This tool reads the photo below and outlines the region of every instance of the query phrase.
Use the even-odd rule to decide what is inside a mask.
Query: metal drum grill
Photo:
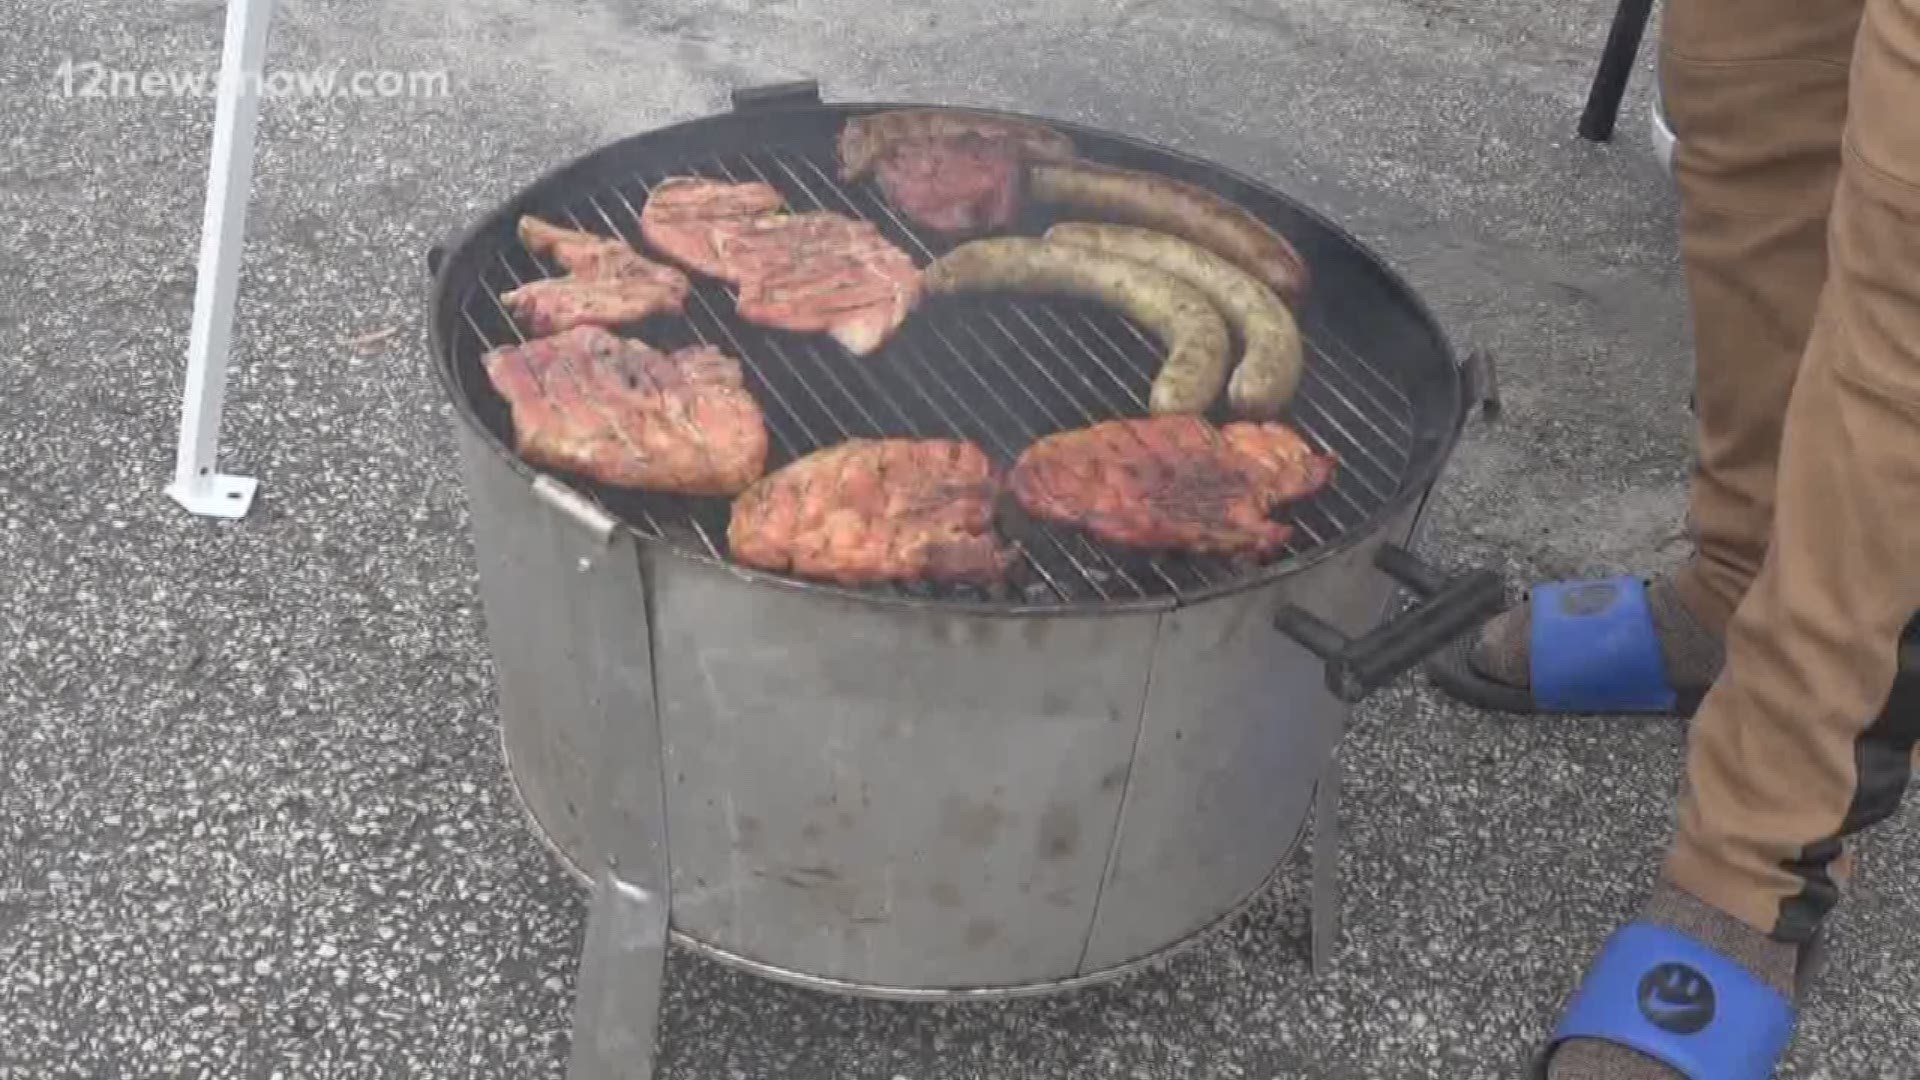
[[[726,501],[645,496],[532,469],[513,455],[509,412],[480,367],[486,349],[522,339],[498,300],[503,291],[554,272],[518,244],[513,225],[523,212],[641,244],[637,220],[652,185],[674,174],[771,182],[795,209],[825,209],[869,220],[923,265],[953,245],[910,228],[869,184],[839,184],[833,140],[847,117],[892,106],[825,105],[810,85],[736,94],[733,112],[630,138],[541,179],[430,259],[434,363],[455,404],[509,773],[538,830],[596,890],[579,988],[575,1079],[647,1076],[666,939],[772,978],[857,995],[933,1000],[1038,993],[1113,978],[1186,945],[1259,894],[1315,820],[1313,934],[1316,969],[1335,934],[1337,749],[1351,705],[1493,611],[1501,583],[1484,571],[1448,578],[1405,550],[1477,391],[1478,372],[1457,362],[1432,318],[1400,278],[1338,227],[1270,189],[1195,158],[1053,120],[1090,160],[1174,177],[1218,192],[1284,231],[1312,269],[1313,285],[1297,316],[1310,347],[1306,374],[1286,421],[1340,461],[1335,483],[1285,512],[1297,531],[1284,555],[1259,567],[1210,558],[1141,557],[1009,514],[1000,525],[1024,557],[1010,589],[840,588],[739,567],[726,558]],[[964,437],[1006,466],[1037,437],[1111,418],[1142,416],[1161,348],[1118,314],[1090,304],[999,295],[927,300],[877,354],[856,359],[826,337],[767,331],[738,320],[727,288],[698,275],[684,316],[650,320],[638,334],[660,349],[705,342],[740,360],[770,425],[770,469],[850,437]],[[1038,236],[1052,220],[1031,207],[1009,232]],[[1385,619],[1397,583],[1422,599],[1399,617]]]

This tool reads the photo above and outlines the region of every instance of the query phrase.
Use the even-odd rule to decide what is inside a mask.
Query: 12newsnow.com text
[[[56,87],[62,96],[80,98],[203,98],[220,94],[233,95],[249,94],[266,99],[302,97],[347,98],[443,98],[452,91],[447,71],[349,70],[330,68],[307,70],[275,70],[222,79],[220,73],[190,69],[119,69],[94,61],[67,60],[55,70]]]

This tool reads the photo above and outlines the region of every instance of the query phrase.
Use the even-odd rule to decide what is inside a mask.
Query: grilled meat
[[[502,304],[527,331],[538,337],[582,326],[617,327],[637,323],[656,314],[680,311],[680,301],[660,286],[637,278],[585,279],[571,276],[533,281],[501,295]]]
[[[927,292],[938,295],[985,291],[1005,291],[1062,294],[1107,302],[1153,333],[1168,350],[1147,402],[1153,414],[1201,413],[1211,406],[1228,379],[1230,340],[1226,321],[1204,293],[1177,276],[1131,258],[1088,247],[1022,237],[994,237],[965,243],[934,262],[924,274]]]
[[[536,256],[550,258],[569,272],[566,276],[533,281],[502,295],[502,303],[513,316],[533,334],[543,336],[582,326],[612,327],[635,323],[657,314],[680,312],[691,285],[682,271],[646,259],[622,240],[560,227],[531,216],[523,216],[516,229],[523,244]]]
[[[851,585],[891,582],[956,582],[990,584],[1004,579],[1013,555],[994,533],[992,519],[999,486],[991,461],[972,443],[946,440],[850,440],[810,454],[765,477],[734,501],[728,536],[732,556],[748,566]]]
[[[669,178],[653,188],[640,214],[641,236],[658,251],[691,270],[737,284],[737,279],[719,253],[719,243],[747,224],[784,209],[784,198],[770,185],[762,182],[736,183],[691,177]]]
[[[1008,228],[1018,215],[1024,170],[1020,150],[1013,141],[967,131],[945,137],[903,141],[890,146],[875,164],[876,182],[890,203],[910,220],[942,234],[961,235]]]
[[[1013,467],[1008,483],[1017,501],[1037,519],[1081,528],[1102,541],[1147,550],[1263,557],[1276,553],[1291,537],[1292,527],[1272,520],[1270,514],[1284,503],[1307,497],[1331,480],[1336,461],[1314,451],[1293,430],[1279,423],[1232,423],[1218,430],[1196,416],[1166,415],[1146,419],[1110,421],[1042,438],[1031,446]]]
[[[1256,462],[1263,469],[1265,491],[1276,507],[1305,499],[1317,493],[1332,481],[1337,464],[1335,454],[1314,450],[1293,428],[1278,422],[1234,422],[1226,424],[1219,430],[1231,446]]]
[[[857,357],[873,353],[899,328],[921,297],[921,273],[909,255],[891,243],[871,224],[824,211],[768,217],[722,241],[721,254],[741,276],[737,311],[743,319],[767,327],[799,332],[826,332]]]
[[[534,255],[551,259],[568,272],[584,277],[595,278],[631,276],[669,276],[684,282],[685,276],[678,271],[648,260],[622,239],[605,237],[587,231],[571,229],[555,225],[527,214],[519,219],[516,231],[520,240]]]
[[[593,326],[582,326],[556,335],[491,350],[483,361],[491,383],[511,407],[516,451],[532,464],[573,472],[610,485],[681,494],[733,496],[763,475],[769,442],[761,409],[744,384],[740,363],[707,346],[691,347],[667,354]]]
[[[1024,159],[1040,161],[1067,161],[1075,158],[1075,147],[1069,136],[1040,125],[1014,119],[947,109],[907,109],[882,112],[851,119],[843,126],[837,145],[843,181],[855,181],[865,176],[898,143],[942,140],[958,135],[972,135],[1014,146]]]
[[[1138,261],[1171,273],[1202,291],[1233,328],[1244,350],[1226,388],[1235,413],[1239,419],[1266,420],[1276,419],[1296,392],[1304,371],[1304,344],[1294,317],[1268,286],[1217,255],[1178,237],[1125,225],[1068,222],[1053,226],[1045,233],[1045,241],[1091,248]]]
[[[803,333],[826,332],[857,356],[870,354],[894,333],[920,298],[920,272],[911,259],[869,223],[826,211],[778,212],[780,195],[765,183],[731,184],[699,179],[669,180],[655,189],[641,215],[642,231],[648,241],[678,262],[737,285],[739,316],[757,325]]]
[[[1082,161],[1066,163],[1038,162],[1029,170],[1028,191],[1035,202],[1063,206],[1079,218],[1133,225],[1177,236],[1223,257],[1270,287],[1286,304],[1297,306],[1310,285],[1310,272],[1303,258],[1284,236],[1251,212],[1213,192],[1182,180]]]

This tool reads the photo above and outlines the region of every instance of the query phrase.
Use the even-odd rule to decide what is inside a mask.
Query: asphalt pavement
[[[729,88],[813,76],[831,98],[941,101],[1020,109],[1117,129],[1249,170],[1333,215],[1407,273],[1460,347],[1496,358],[1506,414],[1471,430],[1442,482],[1423,550],[1447,565],[1490,565],[1517,584],[1545,574],[1655,567],[1680,557],[1688,447],[1686,310],[1675,258],[1673,192],[1648,151],[1644,62],[1616,143],[1588,145],[1573,132],[1610,9],[1602,0],[1002,0],[950,3],[927,0],[287,0],[275,19],[272,69],[446,73],[444,92],[400,97],[290,96],[266,105],[235,338],[224,467],[263,482],[254,513],[238,523],[194,519],[167,501],[213,109],[206,97],[114,93],[114,73],[214,71],[224,8],[211,0],[0,3],[0,697],[0,1078],[215,1077],[248,1080],[560,1078],[585,900],[525,824],[503,774],[450,411],[425,364],[424,252],[543,172],[610,139],[723,108]],[[672,1080],[1053,1078],[1308,1080],[1514,1077],[1601,939],[1644,897],[1669,826],[1685,730],[1662,720],[1525,721],[1459,708],[1413,679],[1360,710],[1347,759],[1346,939],[1332,975],[1309,977],[1302,873],[1189,956],[1116,985],[1050,999],[940,1007],[860,1002],[778,987],[682,954],[672,962],[663,1063]],[[1864,843],[1860,881],[1833,925],[1834,963],[1807,1007],[1785,1078],[1838,1080],[1909,1076],[1920,1057],[1920,969],[1909,943],[1920,907],[1920,839],[1905,812]]]

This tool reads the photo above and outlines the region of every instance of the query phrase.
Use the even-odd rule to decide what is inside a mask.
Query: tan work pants
[[[1920,608],[1920,0],[1668,0],[1662,46],[1663,96],[1680,143],[1675,165],[1682,193],[1682,246],[1697,334],[1699,453],[1691,510],[1700,553],[1679,581],[1690,608],[1727,634],[1727,667],[1694,720],[1678,835],[1665,870],[1675,884],[1778,939],[1804,941],[1836,900],[1846,837],[1892,813],[1907,785],[1920,724],[1920,698],[1901,680],[1901,700],[1893,700],[1899,639]]]

